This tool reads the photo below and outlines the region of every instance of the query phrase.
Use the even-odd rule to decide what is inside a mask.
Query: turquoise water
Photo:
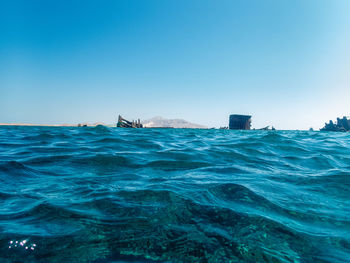
[[[169,129],[122,129],[99,126],[95,128],[41,127],[0,127],[0,262],[205,262],[350,262],[350,133],[334,133],[291,131],[248,131]]]

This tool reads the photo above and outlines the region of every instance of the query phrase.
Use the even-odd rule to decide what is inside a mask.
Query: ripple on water
[[[0,262],[229,262],[336,262],[350,262],[350,180],[350,134],[292,131],[251,131],[166,129],[121,129],[99,126],[95,127],[0,127]]]

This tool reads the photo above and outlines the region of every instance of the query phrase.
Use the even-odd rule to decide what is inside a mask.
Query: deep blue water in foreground
[[[122,129],[99,126],[79,128],[59,127],[0,127],[0,262],[224,262],[350,262],[350,133],[334,133],[290,131],[244,131],[176,129]]]

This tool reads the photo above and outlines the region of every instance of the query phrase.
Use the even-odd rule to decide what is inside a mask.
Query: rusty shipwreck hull
[[[139,121],[129,121],[121,117],[123,116],[119,115],[118,117],[118,121],[116,126],[118,127],[125,128],[143,128],[143,126],[140,122],[140,119],[137,120]]]
[[[238,130],[250,130],[251,126],[251,115],[245,115],[233,114],[229,116],[229,129]]]
[[[321,129],[319,130],[324,131],[328,131],[345,132],[350,132],[350,119],[346,119],[348,118],[344,116],[343,118],[337,118],[337,120],[335,123],[331,120],[330,119],[329,123],[325,123],[325,126]]]

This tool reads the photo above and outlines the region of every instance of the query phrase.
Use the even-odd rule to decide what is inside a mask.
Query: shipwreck
[[[251,117],[253,116],[247,115],[242,115],[234,114],[229,116],[229,129],[238,130],[250,130],[251,124]]]
[[[119,115],[118,118],[117,127],[128,128],[143,128],[143,126],[140,121],[140,119],[139,119],[136,121],[132,120],[134,121],[129,121],[121,117],[123,116]]]
[[[349,132],[350,130],[350,119],[346,119],[348,118],[344,116],[341,120],[341,118],[337,118],[337,120],[335,124],[331,119],[329,122],[330,123],[325,123],[325,126],[319,131],[328,131],[345,132]]]

